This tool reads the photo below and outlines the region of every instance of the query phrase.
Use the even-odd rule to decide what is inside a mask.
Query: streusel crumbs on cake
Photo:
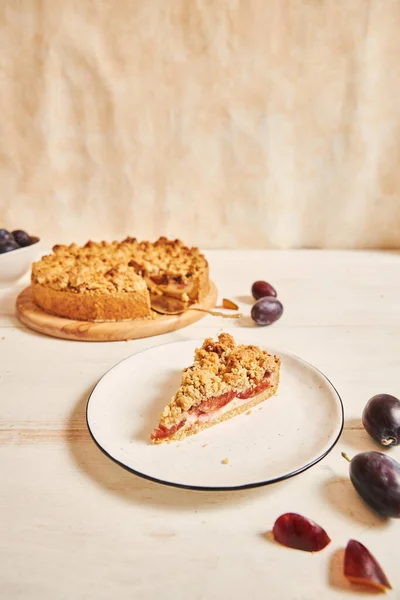
[[[121,242],[87,242],[83,247],[75,244],[54,246],[53,252],[32,265],[32,282],[46,286],[56,290],[65,290],[78,293],[87,291],[107,293],[136,291],[147,288],[142,276],[147,276],[159,284],[168,282],[168,272],[173,273],[175,283],[185,283],[199,269],[207,265],[205,258],[197,248],[189,248],[179,240],[170,240],[161,236],[155,243],[139,242],[134,238],[129,237]]]
[[[187,411],[201,403],[204,399],[222,395],[232,389],[239,392],[245,389],[257,387],[267,372],[274,369],[279,359],[258,347],[250,345],[237,345],[230,334],[223,333],[218,336],[218,342],[208,337],[204,342],[201,348],[196,349],[194,364],[183,371],[181,386],[173,399],[161,415],[160,423],[166,427],[170,427],[180,422]]]

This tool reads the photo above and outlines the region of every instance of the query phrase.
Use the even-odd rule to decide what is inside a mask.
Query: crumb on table
[[[246,415],[250,415],[252,412],[253,411],[249,410],[246,412]]]
[[[227,465],[229,462],[228,458],[226,458],[222,460],[221,463],[222,464]]]
[[[203,444],[202,447],[203,448],[207,447],[208,444]]]

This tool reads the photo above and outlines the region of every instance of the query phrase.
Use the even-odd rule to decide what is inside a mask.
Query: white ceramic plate
[[[179,385],[182,369],[192,363],[195,348],[201,345],[202,340],[188,340],[151,348],[125,359],[106,373],[93,390],[87,405],[87,421],[90,433],[102,451],[112,459],[137,475],[164,484],[191,489],[224,490],[249,488],[269,484],[298,474],[321,460],[333,447],[339,439],[343,425],[343,407],[338,392],[326,377],[318,370],[298,357],[270,349],[282,359],[280,387],[277,394],[253,409],[250,415],[243,414],[181,441],[156,445],[149,444],[149,434],[157,424],[159,415]],[[221,463],[227,458],[228,464]]]

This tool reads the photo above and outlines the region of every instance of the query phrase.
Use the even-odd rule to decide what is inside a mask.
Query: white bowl
[[[38,251],[38,246],[39,238],[32,236],[35,241],[29,246],[23,247],[0,255],[0,287],[10,287],[16,283],[30,270],[32,263],[36,258]]]

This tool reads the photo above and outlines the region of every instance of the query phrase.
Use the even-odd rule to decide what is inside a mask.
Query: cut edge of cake
[[[202,301],[209,292],[209,275],[208,262],[198,248],[190,248],[179,240],[169,240],[163,236],[154,242],[139,242],[134,238],[129,237],[121,242],[87,242],[83,247],[76,244],[54,246],[52,253],[42,257],[32,265],[31,282],[34,302],[47,313],[70,319],[95,322],[124,321],[135,319],[154,319],[154,314],[151,309],[151,299],[153,295],[179,298],[186,306]]]
[[[246,412],[274,395],[277,391],[280,379],[280,358],[254,345],[237,345],[230,334],[222,333],[218,338],[218,342],[214,342],[211,338],[207,338],[200,349],[196,349],[194,363],[183,371],[181,385],[160,416],[159,424],[152,432],[150,438],[151,443],[158,444],[165,442],[178,441]],[[210,395],[213,389],[217,390],[214,396]],[[208,394],[203,391],[208,385]],[[188,384],[191,376],[193,385]]]

